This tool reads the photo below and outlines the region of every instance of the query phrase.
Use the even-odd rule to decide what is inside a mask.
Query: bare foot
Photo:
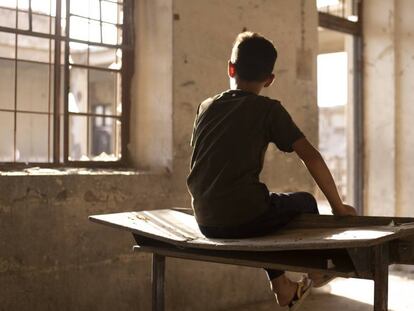
[[[313,287],[318,288],[328,284],[331,281],[336,277],[331,275],[320,273],[308,273],[309,277],[313,282]]]
[[[295,295],[298,287],[297,283],[292,281],[288,279],[284,274],[279,277],[272,280],[271,283],[271,287],[274,293],[277,300],[278,304],[282,307],[286,306],[291,302]]]

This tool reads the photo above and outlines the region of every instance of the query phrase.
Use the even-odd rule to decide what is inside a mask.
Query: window
[[[319,20],[319,54],[317,63],[318,67],[318,98],[320,127],[319,136],[320,149],[330,167],[339,187],[340,195],[357,208],[359,213],[362,214],[363,200],[363,150],[362,145],[363,137],[362,80],[362,20],[360,15],[362,11],[362,0],[317,0]]]
[[[129,91],[133,65],[132,18],[133,0],[0,0],[0,163],[4,166],[28,165],[53,166],[77,166],[122,165],[125,161],[128,132]]]

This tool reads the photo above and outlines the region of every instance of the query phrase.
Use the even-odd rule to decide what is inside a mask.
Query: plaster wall
[[[371,215],[386,215],[413,216],[414,212],[410,198],[414,183],[414,166],[412,162],[414,156],[412,124],[414,120],[413,98],[414,52],[412,20],[410,16],[414,13],[414,2],[407,0],[394,0],[379,1],[366,0],[364,4],[364,68],[365,152],[365,213]]]
[[[150,310],[150,258],[147,254],[131,254],[132,237],[128,234],[88,222],[87,215],[136,210],[167,208],[173,206],[190,206],[185,183],[191,151],[189,145],[192,125],[198,103],[207,97],[227,89],[226,64],[235,35],[245,28],[263,33],[275,42],[279,52],[276,84],[264,93],[282,101],[311,141],[317,142],[316,74],[315,65],[317,50],[317,16],[314,1],[253,0],[231,1],[136,0],[135,17],[145,19],[137,22],[136,34],[138,42],[134,80],[130,151],[135,168],[141,168],[140,172],[92,171],[67,171],[52,175],[31,176],[22,173],[0,175],[0,284],[7,284],[0,287],[0,310]],[[167,310],[219,310],[272,298],[263,271],[238,267],[168,259],[166,279]],[[312,191],[314,186],[296,156],[280,154],[271,147],[266,158],[264,178],[272,191],[303,190]],[[162,79],[160,88],[156,88],[158,79]],[[153,46],[145,45],[154,38]],[[147,63],[141,58],[148,55]],[[166,77],[155,74],[165,73]]]

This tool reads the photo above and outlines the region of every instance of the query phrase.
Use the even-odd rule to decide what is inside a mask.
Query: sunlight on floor
[[[414,275],[412,274],[400,271],[390,272],[389,283],[389,309],[396,311],[410,311],[414,310]],[[374,289],[374,285],[372,281],[367,280],[353,279],[349,280],[345,279],[337,279],[330,283],[326,288],[329,293],[338,296],[349,298],[349,299],[372,305],[374,297],[373,293]]]
[[[326,286],[320,289],[314,289],[312,293],[300,308],[301,311],[330,311],[334,310],[347,311],[372,311],[374,283],[368,280],[338,278]],[[389,285],[389,311],[414,311],[414,272],[394,270],[390,272]],[[287,309],[278,307],[274,301],[268,301],[227,310],[229,311],[281,311]]]

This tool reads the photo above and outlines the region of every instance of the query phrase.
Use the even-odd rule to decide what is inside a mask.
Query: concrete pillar
[[[408,142],[414,138],[414,132],[411,125],[414,121],[414,110],[412,102],[414,90],[413,86],[414,70],[414,43],[411,37],[413,28],[411,16],[414,12],[414,2],[407,0],[385,0],[381,1],[365,0],[364,5],[364,71],[365,147],[365,196],[366,202],[365,213],[371,215],[390,215],[409,216],[414,214],[414,209],[410,201],[410,191],[414,185],[414,164],[409,160],[414,158],[414,146]]]
[[[396,161],[396,181],[397,203],[396,213],[400,216],[414,216],[414,208],[412,195],[414,187],[414,117],[414,25],[412,17],[414,13],[414,2],[410,0],[399,0],[395,2],[395,22],[396,36],[394,41],[396,49],[395,81],[396,95],[396,138],[397,144]]]

